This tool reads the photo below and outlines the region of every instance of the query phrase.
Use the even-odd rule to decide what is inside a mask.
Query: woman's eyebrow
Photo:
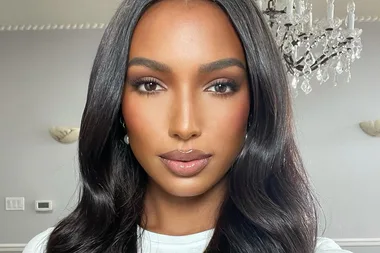
[[[230,67],[236,66],[241,68],[244,70],[246,70],[244,63],[238,59],[234,58],[226,58],[224,59],[218,60],[210,63],[204,64],[202,64],[199,68],[199,72],[202,73],[209,73],[218,70],[224,69]],[[132,59],[128,62],[128,67],[135,66],[143,66],[159,72],[172,72],[172,68],[164,63],[159,62],[157,61],[142,57],[136,57]]]
[[[235,58],[225,58],[227,59],[222,59],[217,61],[201,65],[199,69],[199,72],[202,73],[209,73],[218,70],[224,69],[230,67],[236,66],[241,68],[244,70],[246,70],[245,66],[243,62]]]
[[[151,69],[155,71],[162,72],[172,72],[172,69],[167,65],[163,63],[158,62],[147,58],[140,57],[136,57],[129,61],[128,66],[128,67],[135,66],[143,66]]]

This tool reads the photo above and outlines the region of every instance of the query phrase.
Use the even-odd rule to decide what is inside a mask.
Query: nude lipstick
[[[209,162],[212,155],[204,152],[200,150],[191,149],[186,151],[174,150],[170,152],[164,154],[158,155],[163,163],[171,172],[177,176],[182,177],[191,177],[196,175],[202,171],[206,167]]]

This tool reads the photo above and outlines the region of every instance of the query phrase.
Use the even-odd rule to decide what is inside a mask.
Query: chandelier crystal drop
[[[311,0],[256,0],[257,6],[263,11],[280,51],[286,68],[291,86],[297,96],[299,88],[308,95],[312,90],[311,82],[314,78],[322,84],[332,79],[335,86],[338,84],[338,76],[345,74],[347,83],[351,78],[351,65],[355,60],[360,58],[362,47],[361,36],[362,30],[355,27],[355,4],[353,0],[350,1],[347,6],[347,17],[343,20],[335,16],[335,0],[327,0],[327,16],[314,22]]]

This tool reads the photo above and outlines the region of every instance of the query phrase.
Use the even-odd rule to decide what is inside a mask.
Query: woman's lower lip
[[[190,161],[186,162],[171,160],[160,158],[161,160],[168,169],[174,174],[181,177],[191,177],[196,175],[200,172],[206,167],[209,162],[210,158],[208,158],[197,160]]]

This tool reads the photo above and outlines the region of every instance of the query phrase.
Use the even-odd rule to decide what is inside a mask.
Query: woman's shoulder
[[[319,237],[317,240],[316,248],[315,253],[352,253],[352,252],[345,250],[341,249],[341,247],[335,242],[331,239],[323,237]]]
[[[55,228],[50,228],[46,230],[37,235],[29,241],[23,251],[23,253],[45,253],[45,251],[49,237],[52,232],[54,229]]]

